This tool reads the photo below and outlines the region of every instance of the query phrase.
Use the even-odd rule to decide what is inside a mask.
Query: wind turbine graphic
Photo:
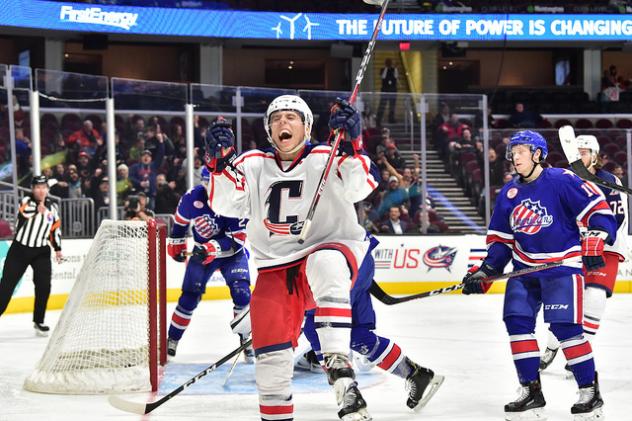
[[[280,16],[280,18],[289,22],[290,24],[290,39],[294,39],[295,35],[295,23],[297,19],[301,16],[302,16],[302,13],[299,13],[292,18],[291,18],[287,16],[283,15]]]

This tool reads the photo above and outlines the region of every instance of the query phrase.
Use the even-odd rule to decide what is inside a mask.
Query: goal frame
[[[160,372],[159,367],[166,365],[167,356],[166,301],[166,224],[157,222],[154,218],[147,221],[148,241],[148,287],[149,347],[149,358],[150,380],[152,391],[158,391]]]

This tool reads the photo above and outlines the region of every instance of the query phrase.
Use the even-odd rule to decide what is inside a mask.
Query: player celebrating
[[[369,291],[375,272],[375,264],[371,252],[379,243],[375,237],[370,236],[370,248],[358,271],[358,276],[351,292],[352,318],[351,343],[351,349],[366,358],[372,365],[376,365],[380,368],[405,380],[408,393],[407,406],[416,411],[420,410],[432,397],[444,381],[444,376],[435,375],[433,371],[417,364],[407,357],[398,345],[387,338],[378,336],[374,333],[376,326],[376,318]],[[306,316],[303,332],[309,341],[319,362],[323,365],[323,358],[318,337],[315,330],[314,317],[314,310],[309,310]]]
[[[487,255],[480,267],[473,267],[463,280],[465,294],[486,292],[492,284],[480,280],[501,273],[510,259],[516,269],[579,256],[588,270],[594,270],[604,266],[604,242],[612,243],[616,234],[616,222],[602,193],[591,184],[584,182],[570,171],[556,168],[543,169],[541,164],[548,152],[546,141],[539,133],[527,130],[515,133],[509,142],[506,158],[511,160],[519,176],[505,185],[499,193],[487,235]],[[584,336],[582,328],[582,295],[583,289],[582,262],[574,260],[564,260],[563,265],[534,274],[511,278],[507,282],[504,304],[503,317],[510,339],[514,362],[522,388],[519,398],[505,406],[506,420],[541,419],[545,402],[539,376],[539,350],[534,333],[537,313],[544,304],[544,321],[550,323],[550,329],[559,341],[579,387],[580,397],[570,410],[579,420],[600,416],[603,407],[591,346]],[[578,224],[588,227],[581,237]]]
[[[612,246],[606,245],[604,255],[606,267],[586,272],[585,277],[583,330],[591,342],[599,327],[601,319],[604,313],[607,299],[612,295],[618,271],[618,265],[625,260],[624,255],[627,249],[627,207],[621,193],[602,186],[595,186],[602,191],[616,219],[618,227],[616,241]],[[596,137],[591,135],[580,135],[576,139],[583,163],[590,172],[607,181],[621,185],[621,181],[614,175],[602,169],[599,154],[600,148]],[[559,342],[550,331],[547,348],[540,362],[540,369],[545,370],[551,363],[555,357],[560,346]]]
[[[252,335],[256,358],[256,381],[259,393],[260,413],[263,420],[292,420],[293,416],[291,381],[293,370],[293,349],[296,345],[305,310],[316,307],[315,326],[321,345],[329,380],[333,384],[339,409],[338,416],[344,420],[370,420],[365,401],[360,394],[349,358],[351,318],[350,290],[356,275],[358,265],[363,259],[369,246],[364,230],[357,222],[354,203],[364,198],[378,185],[369,170],[371,161],[361,153],[361,116],[347,101],[338,100],[332,111],[329,124],[332,129],[344,129],[350,140],[343,141],[339,156],[334,160],[330,178],[321,198],[321,205],[314,214],[313,229],[302,245],[298,244],[298,237],[328,158],[330,146],[313,146],[309,141],[314,117],[308,106],[299,96],[285,95],[271,101],[264,117],[264,126],[273,149],[248,151],[236,159],[233,145],[234,137],[229,124],[223,121],[215,122],[209,132],[207,165],[213,172],[209,188],[210,205],[222,215],[249,219],[247,231],[259,272],[251,304]]]
[[[202,170],[203,184],[196,186],[183,195],[179,202],[174,218],[175,222],[167,246],[168,254],[177,262],[184,262],[186,258],[186,241],[185,236],[190,223],[193,227],[194,254],[187,264],[180,298],[173,314],[168,334],[168,354],[175,357],[178,343],[189,324],[193,313],[206,289],[206,284],[215,270],[219,269],[227,284],[233,301],[235,314],[245,310],[250,302],[250,281],[247,256],[243,249],[246,237],[244,220],[224,217],[216,214],[209,206],[205,183],[208,184],[209,174],[208,170]],[[250,349],[245,352],[246,361],[252,361],[254,351]],[[245,341],[248,337],[240,337],[241,342]]]

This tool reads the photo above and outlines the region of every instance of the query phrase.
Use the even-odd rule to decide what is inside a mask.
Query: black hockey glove
[[[345,100],[337,97],[336,102],[332,108],[329,122],[329,126],[332,130],[341,129],[345,131],[349,136],[350,142],[343,138],[340,144],[340,151],[349,155],[353,155],[359,152],[363,149],[362,140],[362,117],[355,107]]]
[[[498,275],[498,272],[491,266],[485,263],[484,262],[481,267],[473,266],[468,272],[461,282],[465,284],[462,293],[466,295],[473,294],[484,294],[490,289],[493,282],[481,282],[482,279],[493,276]]]
[[[219,118],[213,122],[207,134],[205,145],[205,154],[204,159],[209,171],[216,173],[222,172],[237,156],[234,146],[234,135],[230,123],[223,118]]]

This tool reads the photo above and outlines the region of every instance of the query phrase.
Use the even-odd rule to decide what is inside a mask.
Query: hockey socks
[[[573,373],[579,388],[593,384],[595,377],[595,365],[591,346],[588,340],[584,337],[581,325],[572,324],[552,323],[550,328],[560,341],[560,346]]]
[[[197,306],[200,296],[196,294],[185,292],[184,291],[179,299],[178,304],[172,316],[171,323],[169,328],[168,337],[177,341],[179,341],[190,322],[194,310]]]
[[[538,379],[540,356],[538,344],[534,334],[535,324],[535,320],[527,317],[515,316],[509,316],[504,319],[510,338],[510,342],[512,354],[520,383],[524,385],[532,382]]]

